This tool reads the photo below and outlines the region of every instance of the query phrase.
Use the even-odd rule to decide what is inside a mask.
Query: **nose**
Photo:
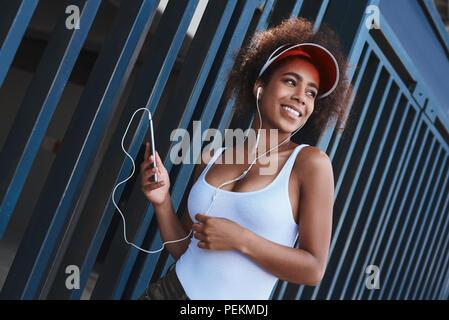
[[[299,91],[295,91],[292,95],[292,99],[297,101],[300,104],[305,105],[305,94],[303,92],[305,91],[302,89]]]

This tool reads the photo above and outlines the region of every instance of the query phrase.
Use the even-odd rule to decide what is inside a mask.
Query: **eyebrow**
[[[286,72],[288,73],[284,73],[283,76],[288,75],[290,75],[294,77],[299,81],[303,81],[303,77],[296,73],[292,72]],[[309,82],[308,85],[317,89],[318,91],[318,86],[314,83],[313,82]]]

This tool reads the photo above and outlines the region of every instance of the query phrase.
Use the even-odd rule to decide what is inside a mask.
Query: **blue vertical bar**
[[[47,47],[25,96],[22,104],[0,155],[0,194],[4,194],[0,207],[0,239],[2,238],[32,165],[54,111],[85,40],[100,3],[99,0],[86,1],[80,0],[73,0],[67,4],[77,5],[83,9],[80,18],[81,29],[68,30],[65,25],[66,16],[63,14]]]
[[[444,269],[448,267],[449,253],[449,232],[446,236],[445,243],[444,247],[439,247],[443,249],[439,253],[439,261],[433,270],[434,270],[433,274],[433,278],[430,283],[429,288],[427,292],[427,298],[434,300],[437,294],[438,289],[441,283],[442,278]]]
[[[365,259],[362,265],[363,266],[367,265],[370,260],[377,255],[377,252],[382,241],[385,230],[388,225],[389,220],[391,216],[392,210],[388,210],[388,206],[390,205],[392,197],[396,197],[398,191],[404,177],[409,161],[411,158],[412,153],[408,152],[409,148],[415,144],[418,137],[414,132],[419,130],[419,118],[416,113],[413,116],[413,123],[411,126],[411,130],[407,132],[406,142],[401,146],[402,150],[398,163],[404,164],[401,168],[395,171],[394,176],[388,188],[387,199],[384,199],[382,212],[379,214],[386,219],[379,222],[372,238],[370,242],[370,246],[365,256]],[[355,286],[352,298],[353,300],[360,299],[363,292],[362,280],[364,273],[361,272]],[[388,171],[393,170],[389,167],[391,164],[394,156],[392,152],[389,160]],[[408,114],[414,112],[412,105],[408,106]],[[372,210],[377,207],[375,205]],[[402,133],[401,129],[399,132]],[[377,198],[379,194],[375,197]]]
[[[383,283],[388,283],[390,275],[391,269],[393,267],[396,256],[397,256],[400,245],[405,237],[405,232],[407,228],[408,222],[411,218],[410,211],[414,206],[418,198],[417,188],[412,188],[412,181],[414,181],[415,173],[418,178],[417,186],[422,186],[426,170],[428,167],[431,160],[430,158],[431,152],[424,152],[428,154],[425,156],[421,151],[417,158],[419,160],[415,163],[413,172],[410,177],[406,192],[402,198],[401,205],[398,211],[401,215],[405,215],[405,221],[402,225],[401,231],[397,242],[393,244],[391,242],[393,235],[397,233],[396,229],[399,219],[396,220],[390,235],[389,242],[384,251],[382,257],[382,259],[379,265],[381,268],[385,265],[386,254],[391,250],[390,245],[394,246],[394,250],[392,260],[388,264],[388,268],[386,272],[382,269],[382,273],[386,275]],[[429,137],[430,133],[428,128],[426,128],[426,137],[422,146],[421,150],[427,149],[426,143],[430,138],[431,144],[428,148],[428,150],[432,150],[436,141]],[[405,213],[404,207],[409,196],[409,191],[414,196],[409,206],[409,210]],[[422,167],[417,174],[416,172],[417,166],[423,158],[425,159]],[[380,289],[379,298],[382,298],[386,286],[384,286]],[[369,299],[374,294],[374,290],[370,290]],[[398,213],[398,218],[401,216]]]
[[[255,32],[258,32],[267,28],[269,21],[270,13],[272,12],[275,0],[266,0],[263,6],[263,11],[261,15],[255,30]],[[297,1],[296,5],[301,2],[302,2],[302,0],[298,0],[300,1]]]
[[[314,24],[314,29],[315,33],[319,28],[326,12],[329,4],[329,0],[322,0],[322,1],[319,12],[318,13],[315,19]]]
[[[433,273],[434,268],[434,264],[437,257],[441,257],[437,254],[441,248],[441,242],[446,234],[448,237],[449,233],[442,232],[447,230],[449,223],[449,215],[447,212],[449,205],[449,193],[447,188],[445,193],[443,193],[445,199],[445,203],[442,207],[442,210],[439,211],[442,218],[446,219],[445,220],[444,224],[439,221],[437,225],[441,227],[433,235],[432,246],[430,250],[428,251],[428,255],[426,259],[426,263],[421,276],[418,280],[418,285],[413,296],[413,300],[417,299],[422,300],[425,296],[426,290],[430,282],[430,277]],[[421,279],[423,274],[426,274],[426,278],[422,282]],[[429,261],[431,256],[433,260]],[[430,262],[429,266],[426,264]]]
[[[411,264],[413,264],[416,269],[417,265],[413,261],[416,251],[422,251],[425,243],[420,241],[424,226],[426,225],[426,221],[429,216],[428,212],[429,206],[432,202],[436,191],[435,187],[438,183],[440,176],[438,172],[440,161],[435,161],[432,168],[432,171],[428,178],[429,178],[425,193],[422,196],[418,212],[422,212],[422,219],[420,215],[414,217],[413,223],[411,231],[407,236],[407,242],[401,258],[399,266],[396,270],[394,279],[390,290],[389,299],[392,297],[398,284],[401,284],[398,292],[395,296],[400,300],[404,283],[411,281],[408,273]],[[436,159],[440,158],[441,152],[441,146],[437,146],[438,152]],[[414,244],[410,254],[407,254],[413,238]],[[402,272],[403,265],[406,258],[407,258],[406,268],[405,272]],[[419,230],[415,236],[418,221],[420,226]],[[424,210],[423,205],[427,202],[427,210]],[[434,179],[438,179],[436,183],[433,183]],[[420,247],[416,248],[419,242]],[[400,283],[399,277],[403,280]],[[432,187],[434,191],[430,191]]]
[[[445,195],[447,196],[447,191],[449,179],[449,175],[447,175],[439,197],[437,205],[434,212],[435,216],[434,217],[438,216],[438,221],[436,221],[435,228],[428,228],[425,241],[427,243],[429,235],[432,235],[430,242],[430,244],[426,249],[426,254],[422,262],[421,263],[422,251],[418,259],[418,266],[416,270],[420,269],[419,277],[415,278],[414,274],[412,281],[409,286],[406,296],[407,299],[415,300],[418,291],[421,286],[424,275],[428,269],[427,266],[431,252],[433,252],[436,237],[441,231],[439,230],[446,230],[446,226],[440,229],[443,225],[442,221],[444,217],[444,213],[439,209],[443,206],[444,202]],[[416,284],[413,290],[409,295],[410,290],[413,288],[413,284]],[[422,267],[419,266],[423,263]],[[432,220],[431,224],[434,222]]]
[[[73,118],[67,130],[57,157],[54,162],[39,200],[43,205],[37,206],[37,211],[42,209],[55,212],[50,226],[46,232],[50,234],[43,243],[41,251],[49,253],[55,251],[55,242],[59,242],[61,247],[66,248],[56,253],[50,270],[44,276],[48,279],[45,283],[45,287],[41,292],[41,296],[60,299],[69,297],[72,292],[60,285],[66,280],[65,266],[73,264],[80,266],[80,259],[85,253],[85,243],[91,238],[86,235],[87,231],[81,232],[76,229],[78,222],[87,230],[96,222],[97,213],[89,212],[88,222],[80,218],[82,209],[77,210],[70,216],[71,209],[75,207],[82,208],[83,204],[79,199],[83,199],[82,193],[90,193],[88,178],[96,175],[94,160],[101,148],[101,144],[104,140],[108,125],[113,116],[126,83],[149,30],[152,19],[157,7],[157,1],[151,0],[136,0],[129,5],[120,7],[110,31],[113,36],[107,39],[93,69],[79,102]],[[54,204],[45,199],[49,193],[57,194],[58,201]],[[36,263],[46,264],[48,256],[43,254],[36,259]],[[56,240],[56,235],[64,230],[66,235],[63,241]],[[69,216],[71,222],[65,222]]]
[[[367,140],[366,146],[360,160],[359,166],[355,175],[356,177],[352,183],[351,191],[350,189],[343,211],[346,212],[349,208],[350,202],[353,197],[354,189],[357,187],[358,181],[361,177],[362,169],[364,164],[367,159],[368,153],[372,147],[368,147],[373,143],[374,136],[378,128],[381,116],[384,112],[386,102],[389,95],[393,94],[393,81],[391,77],[381,101],[379,111],[376,116],[369,136]],[[363,194],[358,202],[358,207],[353,217],[352,226],[345,244],[345,246],[340,256],[339,262],[336,268],[336,272],[333,277],[331,285],[328,292],[327,299],[330,299],[332,294],[345,258],[348,258],[346,253],[351,241],[354,230],[357,224],[370,189],[372,180],[377,170],[370,170]],[[377,168],[380,158],[385,149],[392,147],[384,144],[387,137],[394,117],[392,116],[398,107],[401,96],[399,92],[397,92],[393,108],[387,107],[387,108],[392,110],[386,126],[387,130],[384,131],[382,140],[376,153],[376,157],[373,162],[372,168]],[[345,275],[346,279],[346,284],[342,291],[345,291],[355,266],[360,248],[360,246],[363,242],[364,238],[364,233],[361,238],[357,239],[359,246],[356,254],[351,256],[351,260],[355,262],[351,266],[349,273]],[[369,227],[372,215],[368,215],[368,218],[364,225]],[[382,189],[380,183],[378,190]],[[362,177],[366,180],[366,175]]]
[[[293,8],[290,16],[293,17],[298,17],[302,6],[304,2],[304,0],[297,0]]]
[[[442,283],[441,293],[440,294],[438,298],[440,300],[448,300],[449,294],[449,265],[446,270],[446,275],[445,279]]]
[[[354,37],[355,41],[352,42],[351,47],[348,54],[350,66],[357,66],[357,62],[360,56],[365,45],[366,40],[370,38],[369,31],[365,26],[365,19],[363,19],[365,13],[363,11],[362,18],[360,21]],[[319,141],[318,146],[323,150],[327,150],[330,141],[334,130],[328,128],[323,134]],[[328,154],[331,159],[333,159],[341,138],[341,135],[336,135],[335,139]],[[366,0],[366,8],[370,5],[378,5],[380,0]],[[352,79],[356,69],[352,68],[348,70],[348,79]],[[356,93],[359,85],[358,83],[355,83],[353,92]],[[369,57],[371,49],[369,47],[365,55]],[[352,108],[352,104],[348,108],[347,113],[350,114]],[[345,35],[341,33],[341,39],[345,42]],[[363,74],[364,67],[358,72]],[[334,120],[332,127],[335,127],[336,123]],[[350,8],[353,4],[349,4]],[[348,7],[347,10],[351,10]],[[333,4],[329,2],[329,4]]]
[[[379,84],[379,80],[381,76],[382,71],[384,67],[382,63],[379,63],[375,74],[371,82],[371,86],[368,94],[362,108],[362,112],[357,120],[357,126],[351,138],[351,142],[337,181],[336,180],[335,193],[337,197],[344,180],[345,175],[352,157],[353,152],[358,145],[358,139],[361,131],[365,123],[365,119],[368,112],[369,106],[373,98],[376,88]],[[337,237],[341,226],[340,222],[335,232]],[[344,219],[345,215],[342,215],[340,221],[341,223]]]
[[[357,79],[361,79],[360,75],[356,80],[354,77],[356,72],[356,68],[360,63],[360,68],[362,68],[361,61],[367,61],[365,56],[369,56],[368,47],[366,43],[366,32],[362,32],[365,28],[359,28],[358,34],[354,43],[350,51],[348,60],[351,67],[347,72],[347,77],[353,82],[357,81]],[[327,150],[329,146],[332,136],[334,133],[336,123],[336,119],[332,120],[333,124],[327,129],[323,133],[319,138],[317,146],[322,150]],[[354,94],[356,93],[358,88],[359,84],[355,84],[353,90]],[[361,70],[359,73],[364,73]],[[331,158],[329,151],[329,155],[332,160],[333,156]],[[366,63],[364,69],[366,68]],[[335,153],[335,148],[333,153]]]
[[[418,240],[414,242],[414,246],[411,251],[413,257],[419,249],[419,254],[417,258],[415,263],[408,262],[405,277],[409,279],[409,281],[403,281],[399,291],[398,296],[400,296],[405,284],[407,284],[407,290],[404,295],[404,299],[408,299],[411,288],[412,289],[416,275],[416,273],[420,268],[420,264],[422,256],[428,245],[428,240],[431,230],[433,230],[433,224],[436,217],[440,214],[435,210],[428,212],[431,210],[432,206],[429,204],[425,217],[431,216],[431,219],[426,230],[423,230],[425,224],[422,222],[420,229],[417,234]],[[440,183],[440,181],[448,171],[447,161],[448,161],[446,156],[446,165],[441,167],[441,170],[438,177],[438,181],[436,184],[437,187]],[[432,199],[435,199],[437,189],[441,192],[444,188],[439,189],[436,187],[433,192]],[[414,267],[411,276],[408,276],[408,270],[413,263]],[[438,208],[438,205],[441,200],[442,193],[441,193],[434,208]],[[424,233],[425,237],[424,240],[420,241]],[[416,248],[418,244],[420,244],[420,248]],[[445,176],[449,178],[449,175]]]
[[[447,28],[441,17],[441,15],[435,5],[434,1],[430,0],[419,0],[422,7],[430,17],[429,22],[434,29],[437,37],[439,38],[442,48],[446,53],[449,58],[449,35],[447,31]]]
[[[403,170],[398,182],[394,187],[394,193],[389,199],[384,207],[382,214],[386,214],[388,217],[384,223],[381,233],[376,241],[376,246],[374,251],[370,257],[365,261],[375,261],[380,245],[383,243],[385,230],[388,222],[396,203],[395,199],[399,199],[398,193],[401,189],[404,177],[406,172],[409,172],[410,168],[412,168],[412,172],[410,172],[408,177],[415,177],[418,167],[418,163],[416,160],[414,164],[415,165],[409,164],[413,151],[417,152],[416,157],[414,154],[413,159],[419,159],[423,157],[422,155],[425,145],[420,139],[418,144],[416,144],[417,139],[421,137],[420,131],[423,131],[423,135],[422,140],[425,141],[428,134],[423,122],[420,122],[418,126],[418,133],[414,135],[414,140],[410,145],[415,148],[412,152],[409,152],[405,161],[401,161]],[[382,266],[393,236],[400,218],[402,217],[404,202],[411,187],[411,183],[412,179],[409,179],[406,189],[400,198],[402,199],[400,208],[394,212],[396,215],[396,219],[392,228],[385,236],[389,236],[386,247],[383,252],[382,262],[377,265]],[[363,291],[360,285],[360,295],[363,295]],[[387,210],[387,213],[383,213]]]
[[[437,299],[440,300],[448,300],[449,292],[449,267],[447,271],[446,269],[446,275],[445,279],[442,283],[441,293],[439,295]]]
[[[373,168],[377,168],[382,154],[384,152],[389,155],[386,164],[379,182],[379,186],[383,186],[377,188],[376,193],[373,199],[372,203],[377,205],[382,190],[386,185],[386,178],[392,162],[393,156],[397,151],[400,135],[397,133],[391,145],[388,144],[387,137],[392,134],[392,131],[403,132],[407,117],[407,112],[402,112],[408,108],[398,108],[401,103],[402,92],[400,90],[398,94],[398,99],[395,103],[393,113],[401,112],[402,113],[402,117],[398,126],[396,128],[392,122],[393,118],[392,116],[386,127],[388,128],[380,143],[380,152],[378,153],[374,162]],[[355,262],[357,261],[370,226],[371,220],[374,216],[375,209],[376,205],[372,205],[368,214],[368,218],[366,222],[355,253],[352,258],[354,262],[351,266],[349,273],[351,276],[356,266]],[[344,299],[347,290],[352,277],[347,277],[340,296],[340,299]],[[367,188],[364,194],[360,205],[359,206],[358,211],[363,209],[369,188]],[[376,170],[372,170],[367,183],[371,188],[372,183]],[[381,216],[379,221],[376,226],[380,226],[383,216]],[[373,239],[366,239],[367,241]]]
[[[235,101],[235,96],[232,96],[227,103],[222,117],[221,118],[217,129],[224,137],[224,131],[228,126],[234,111],[233,108]],[[255,32],[258,32],[262,30],[267,28],[269,15],[273,8],[274,0],[267,0],[263,6],[263,11],[256,27]],[[215,149],[219,147],[217,144],[212,147]],[[167,266],[164,268],[164,272],[166,272]],[[216,144],[220,143],[218,140]]]
[[[0,30],[0,42],[1,46],[0,51],[0,87],[1,87],[9,69],[21,41],[33,14],[38,3],[38,0],[21,0],[17,8],[17,2],[8,0],[0,3],[1,9],[0,18],[2,21],[9,20],[14,16],[11,25],[7,26],[9,30]]]
[[[366,261],[374,261],[377,256],[378,251],[384,239],[384,235],[389,236],[386,247],[389,247],[390,243],[395,232],[396,226],[402,213],[403,201],[399,210],[395,211],[396,219],[391,231],[387,234],[385,234],[386,227],[391,225],[388,224],[390,217],[393,213],[392,211],[395,205],[395,200],[398,199],[398,194],[404,182],[405,174],[412,167],[412,171],[407,178],[415,176],[417,169],[417,161],[414,165],[410,163],[410,158],[412,160],[413,149],[405,149],[401,159],[406,155],[405,161],[401,161],[402,165],[402,170],[398,170],[396,175],[394,181],[396,182],[393,188],[393,192],[389,194],[389,197],[385,203],[381,214],[388,217],[384,222],[381,232],[374,242],[375,245],[374,252],[366,256]],[[424,143],[420,140],[419,146],[416,145],[417,138],[420,138],[419,131],[424,131],[422,139],[425,140],[427,136],[427,132],[423,126],[423,122],[419,122],[416,133],[411,134],[413,141],[408,146],[417,148],[417,152],[416,156],[413,156],[413,159],[419,159],[424,149]],[[363,294],[362,286],[359,283],[356,288],[360,288],[359,297],[356,299],[360,299]],[[402,197],[404,200],[411,186],[410,187],[410,181]],[[389,251],[384,250],[384,255]],[[397,175],[400,174],[398,180]],[[372,264],[367,262],[364,264]],[[412,150],[407,153],[406,151]],[[361,277],[359,281],[362,281]]]
[[[360,70],[357,78],[354,84],[354,86],[353,90],[355,95],[356,95],[362,82],[363,77],[366,71],[368,66],[368,62],[373,52],[370,48],[368,48],[366,53],[361,64],[360,65]],[[338,148],[341,137],[342,136],[338,135],[337,136],[332,146],[328,155],[331,159],[334,159],[336,152]],[[353,106],[353,102],[348,109],[347,113],[350,113]]]
[[[0,156],[0,168],[2,177],[8,177],[2,183],[2,189],[6,187],[7,191],[0,208],[0,237],[3,235],[24,183],[40,145],[50,120],[88,33],[100,4],[100,0],[85,1],[77,0],[69,3],[83,8],[80,17],[80,29],[68,30],[65,25],[66,17],[65,12],[61,16],[31,84]],[[34,257],[48,252],[41,252],[38,243],[28,242],[27,238],[45,237],[46,229],[35,230],[28,228],[19,250],[24,254],[16,255],[7,278],[1,292],[0,297],[33,299],[40,279],[38,274],[42,273],[45,266],[40,266],[35,270]],[[31,281],[30,272],[36,272],[37,277]],[[53,212],[41,212],[42,215],[49,215]],[[30,260],[34,261],[30,265]]]
[[[431,288],[433,291],[433,295],[431,292],[431,299],[434,300],[438,298],[440,293],[441,288],[443,284],[444,277],[447,273],[449,270],[449,262],[448,264],[449,258],[449,253],[447,250],[446,252],[442,252],[442,256],[445,255],[446,257],[443,264],[437,269],[441,271],[438,274],[439,276],[437,281],[433,287]]]
[[[426,178],[425,186],[425,190],[418,198],[418,194],[415,194],[412,204],[409,208],[408,212],[406,213],[407,217],[402,229],[400,238],[396,246],[392,261],[390,262],[388,271],[387,272],[385,282],[387,282],[390,277],[389,273],[394,264],[397,257],[401,254],[401,259],[399,265],[396,269],[394,279],[390,288],[387,299],[391,299],[394,293],[395,286],[401,281],[397,278],[400,276],[404,276],[405,281],[407,281],[406,275],[401,272],[402,265],[406,257],[410,257],[407,254],[410,243],[413,238],[413,233],[420,218],[425,214],[422,209],[425,199],[427,200],[428,191],[431,186],[430,182],[435,172],[437,163],[431,163],[435,160],[429,158],[429,159],[425,166],[426,170],[431,165],[431,171]],[[429,155],[434,153],[434,150],[438,149],[438,155],[435,157],[438,158],[441,151],[440,147],[438,146],[434,137],[432,137],[432,146],[430,150],[432,151]],[[414,203],[417,198],[418,200],[419,207],[415,214],[413,214]],[[402,253],[397,252],[401,246],[401,245],[404,240],[406,240],[405,248]],[[410,218],[413,222],[409,233],[405,234]],[[379,299],[386,292],[385,285],[380,291]],[[421,187],[422,180],[417,185]],[[397,298],[399,298],[398,294]]]

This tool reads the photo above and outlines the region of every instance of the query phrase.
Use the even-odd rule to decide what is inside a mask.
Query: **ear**
[[[262,81],[258,79],[255,83],[253,89],[253,94],[256,99],[257,99],[257,92],[259,87],[262,87],[260,94],[262,93],[263,89],[263,85]],[[260,96],[259,97],[260,99]]]

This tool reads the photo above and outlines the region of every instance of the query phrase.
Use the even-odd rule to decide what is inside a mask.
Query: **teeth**
[[[301,115],[295,110],[291,108],[286,106],[282,106],[284,109],[298,117]]]

